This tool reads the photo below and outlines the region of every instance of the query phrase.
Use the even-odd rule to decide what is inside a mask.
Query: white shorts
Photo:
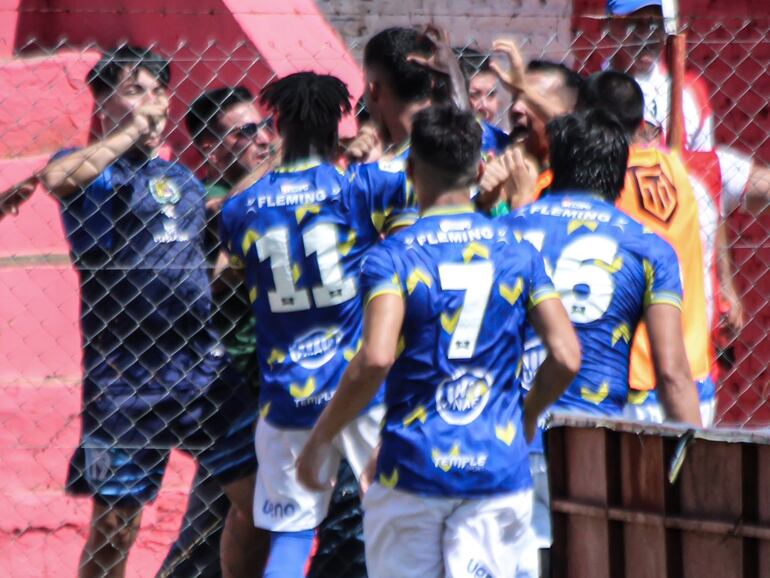
[[[254,522],[256,527],[278,532],[304,531],[316,528],[326,516],[333,490],[318,492],[308,490],[297,481],[295,463],[312,430],[297,430],[281,429],[271,425],[266,420],[259,420],[255,436],[256,455],[259,464],[254,495]],[[384,407],[376,407],[357,419],[349,425],[334,439],[333,446],[337,451],[321,473],[321,479],[332,479],[336,474],[341,458],[345,458],[358,479],[379,439],[381,421],[384,416]]]
[[[530,471],[533,479],[534,489],[534,497],[532,521],[532,526],[535,540],[538,549],[549,549],[552,544],[552,535],[549,485],[547,464],[545,455],[541,453],[530,453]]]
[[[458,499],[425,497],[385,487],[374,483],[364,496],[364,532],[368,578],[528,578],[538,576],[538,554],[531,531],[532,490],[478,499]]]

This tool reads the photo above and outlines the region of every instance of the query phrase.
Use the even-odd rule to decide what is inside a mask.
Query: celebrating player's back
[[[704,423],[708,424],[713,416],[714,396],[714,384],[710,377],[710,333],[705,295],[702,251],[697,201],[681,160],[677,155],[635,143],[630,149],[625,188],[617,203],[618,207],[669,242],[676,252],[680,263],[684,297],[682,305],[684,336],[691,373],[698,386]],[[642,124],[644,104],[642,91],[632,78],[624,74],[608,71],[591,76],[585,86],[584,96],[585,104],[611,111],[620,119],[629,140],[636,141]],[[629,417],[659,420],[663,417],[657,401],[655,371],[648,328],[642,324],[634,339],[630,375],[630,387],[640,393],[630,398]]]
[[[236,265],[243,265],[257,323],[257,352],[262,371],[261,408],[256,437],[257,456],[260,464],[254,500],[255,524],[274,533],[268,572],[277,572],[276,576],[300,576],[312,542],[312,531],[326,515],[331,492],[311,493],[297,484],[293,468],[294,459],[324,406],[331,399],[349,360],[354,357],[361,337],[362,311],[359,293],[360,259],[393,226],[405,223],[405,174],[399,170],[388,172],[388,166],[362,165],[345,174],[329,163],[337,149],[337,127],[342,113],[350,110],[348,89],[337,78],[309,73],[295,73],[264,88],[260,100],[277,113],[279,130],[283,137],[283,165],[226,204],[222,212],[222,237]],[[328,465],[335,471],[342,454],[358,476],[378,439],[382,408],[370,408],[336,440],[339,450]]]
[[[476,213],[468,202],[469,190],[477,177],[480,158],[481,129],[471,113],[436,106],[415,116],[409,168],[423,216],[414,226],[391,237],[366,256],[361,273],[366,305],[363,346],[344,375],[339,391],[322,415],[298,462],[298,476],[309,487],[322,487],[318,477],[331,439],[369,402],[386,374],[386,417],[379,456],[377,482],[366,492],[364,525],[368,574],[372,577],[424,578],[470,574],[512,577],[525,569],[527,561],[536,566],[536,551],[528,550],[532,487],[523,428],[531,437],[539,413],[560,395],[579,367],[579,350],[574,332],[543,268],[542,258],[530,244],[516,240],[506,225]],[[528,315],[542,335],[550,352],[530,396],[521,404],[519,380],[524,328]]]

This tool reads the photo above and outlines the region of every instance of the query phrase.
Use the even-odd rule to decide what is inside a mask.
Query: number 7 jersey
[[[529,243],[517,241],[504,224],[477,213],[470,206],[439,208],[427,210],[416,224],[386,240],[365,257],[362,269],[362,289],[368,302],[385,292],[401,296],[407,304],[397,358],[386,380],[385,395],[387,410],[378,463],[379,483],[425,496],[474,497],[521,490],[531,486],[526,444],[522,429],[519,377],[528,309],[544,300],[557,297],[543,268],[542,258]]]
[[[257,353],[261,367],[260,416],[278,427],[304,429],[311,428],[333,394],[345,369],[360,345],[363,313],[359,292],[360,261],[366,251],[392,228],[413,223],[417,216],[408,197],[404,171],[392,162],[356,166],[346,173],[329,164],[314,162],[278,168],[224,205],[221,221],[221,237],[235,267],[243,267],[257,326]]]
[[[541,252],[554,284],[576,329],[581,344],[582,364],[577,376],[555,407],[562,409],[615,416],[621,415],[628,396],[631,343],[645,308],[653,304],[669,304],[681,309],[682,290],[677,256],[669,244],[610,204],[586,193],[573,194],[547,194],[538,201],[504,218],[516,234],[528,240]],[[534,332],[530,332],[525,360],[529,374],[536,369],[545,353]]]

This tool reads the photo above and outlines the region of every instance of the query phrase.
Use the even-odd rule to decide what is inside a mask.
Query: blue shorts
[[[215,361],[197,364],[184,380],[171,389],[143,383],[141,389],[131,388],[124,382],[113,382],[101,389],[87,377],[84,384],[83,430],[80,443],[71,460],[67,480],[67,492],[76,495],[91,495],[110,505],[140,506],[155,499],[159,490],[171,448],[178,448],[194,456],[203,471],[223,485],[252,474],[257,466],[253,442],[258,403],[251,389],[237,374]]]

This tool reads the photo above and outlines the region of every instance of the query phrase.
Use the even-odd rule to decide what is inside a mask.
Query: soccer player
[[[698,388],[703,424],[709,427],[713,422],[715,407],[715,385],[710,375],[712,354],[704,284],[704,267],[697,202],[685,169],[679,156],[644,144],[642,134],[644,99],[640,86],[628,75],[611,70],[592,75],[586,83],[583,98],[585,106],[605,109],[618,117],[631,144],[624,190],[617,202],[617,207],[669,242],[679,258],[683,288],[682,315],[686,350],[691,372]],[[643,323],[634,336],[630,375],[631,394],[626,417],[642,420],[662,421],[665,413],[659,404],[656,389],[656,376],[647,329]]]
[[[249,538],[253,533],[250,517],[256,460],[250,450],[253,415],[243,409],[243,380],[228,367],[229,361],[209,320],[212,306],[203,245],[204,189],[186,167],[158,158],[168,111],[169,62],[143,48],[124,46],[105,54],[90,72],[87,81],[95,97],[103,137],[85,149],[58,153],[40,173],[40,181],[60,201],[63,221],[80,282],[81,324],[84,353],[83,418],[81,443],[71,462],[67,490],[94,497],[89,534],[81,557],[80,576],[124,576],[128,553],[137,533],[144,505],[156,497],[171,448],[179,447],[193,454],[207,473],[219,482],[232,504],[222,542],[222,571],[224,576],[249,575],[242,562],[251,556]]]
[[[338,124],[343,113],[351,109],[346,85],[334,77],[304,71],[270,83],[261,93],[260,102],[275,113],[283,147],[282,165],[226,203],[222,212],[222,239],[235,265],[243,267],[257,322],[257,352],[261,367],[260,412],[255,444],[259,463],[254,504],[255,524],[272,532],[272,542],[266,577],[300,577],[312,546],[313,530],[325,517],[332,491],[312,493],[296,481],[294,461],[318,416],[334,394],[344,370],[360,346],[363,314],[360,301],[359,266],[364,253],[395,227],[413,223],[415,215],[407,205],[404,171],[390,169],[387,163],[356,166],[346,175],[332,164],[338,148]],[[358,477],[377,442],[382,409],[376,402],[334,440],[335,451],[327,466],[334,472],[344,456]]]
[[[408,56],[417,53],[429,54],[434,47],[427,37],[412,29],[392,26],[370,37],[365,47],[363,60],[365,80],[364,101],[373,126],[366,126],[363,138],[357,138],[348,149],[347,155],[352,161],[361,162],[377,160],[372,154],[383,150],[378,144],[385,145],[387,155],[383,157],[403,165],[409,149],[409,138],[414,114],[430,105],[433,88],[433,81],[430,73],[423,66],[409,61]]]
[[[333,451],[333,440],[371,402],[385,376],[387,409],[375,483],[364,496],[367,565],[369,577],[424,578],[467,575],[515,577],[537,558],[527,554],[531,508],[531,485],[525,436],[531,437],[539,414],[561,394],[580,366],[580,354],[576,336],[545,272],[541,257],[529,243],[516,241],[506,226],[474,211],[467,194],[479,174],[481,129],[473,114],[445,106],[429,108],[415,116],[408,173],[414,182],[423,216],[415,225],[392,236],[366,256],[362,269],[362,285],[366,306],[363,346],[345,373],[338,392],[320,418],[298,460],[299,480],[318,491],[329,487],[324,465]],[[523,331],[528,317],[540,332],[549,351],[531,394],[522,402],[518,383]]]
[[[538,201],[505,218],[514,231],[533,244],[543,256],[549,273],[580,338],[583,360],[580,372],[554,407],[554,411],[563,410],[618,417],[622,415],[629,392],[628,375],[632,339],[642,318],[646,320],[659,395],[669,420],[700,424],[696,392],[689,371],[682,332],[681,310],[682,292],[677,255],[668,243],[613,206],[624,188],[628,147],[623,128],[611,115],[599,110],[591,110],[553,120],[548,126],[553,183]],[[527,355],[545,355],[540,347],[527,351]],[[539,361],[524,364],[536,368]]]

